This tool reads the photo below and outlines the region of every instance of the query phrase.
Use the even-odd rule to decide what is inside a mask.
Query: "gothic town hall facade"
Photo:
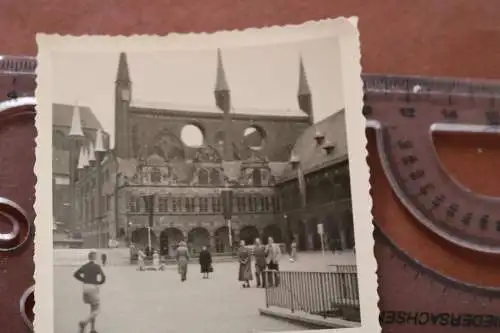
[[[265,241],[271,235],[276,242],[288,244],[294,238],[300,250],[317,250],[321,248],[317,225],[322,223],[328,248],[354,248],[344,111],[340,110],[318,123],[313,122],[312,96],[302,61],[298,62],[297,93],[298,108],[294,110],[262,110],[233,108],[231,101],[231,83],[226,80],[222,53],[218,50],[214,83],[214,104],[205,108],[176,105],[148,104],[134,101],[132,76],[134,68],[129,68],[126,54],[120,54],[115,86],[115,146],[109,150],[108,135],[96,124],[92,135],[85,135],[79,106],[74,108],[66,146],[69,153],[67,192],[70,198],[71,211],[59,219],[72,230],[77,230],[85,247],[129,246],[145,247],[149,243],[163,255],[172,255],[179,240],[186,240],[195,251],[205,244],[217,252],[227,252],[240,238],[250,244],[257,236]],[[196,146],[186,144],[180,134],[187,125],[202,134],[202,143]]]

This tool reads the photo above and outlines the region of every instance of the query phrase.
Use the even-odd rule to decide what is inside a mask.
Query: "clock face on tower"
[[[122,88],[121,91],[121,97],[123,101],[129,101],[130,99],[130,90],[127,88]]]

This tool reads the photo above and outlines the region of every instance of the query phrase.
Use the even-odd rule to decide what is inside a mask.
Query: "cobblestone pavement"
[[[214,265],[215,272],[209,281],[202,279],[199,273],[199,266],[193,263],[189,267],[188,282],[181,283],[175,267],[169,265],[164,272],[140,272],[129,266],[112,266],[104,268],[108,281],[101,289],[102,312],[98,319],[97,325],[99,333],[134,333],[138,332],[165,333],[177,332],[238,333],[303,330],[304,328],[290,323],[258,315],[258,308],[265,306],[264,290],[255,288],[243,289],[237,280],[237,263],[218,263]],[[71,276],[76,267],[56,266],[54,271],[55,281],[55,324],[55,333],[77,332],[77,323],[89,310],[81,301],[81,285]],[[291,264],[286,257],[282,259],[281,270],[306,270],[310,271],[327,270],[327,264],[354,264],[354,255],[346,254],[333,256],[329,254],[323,258],[320,253],[305,253],[300,255],[299,260]]]

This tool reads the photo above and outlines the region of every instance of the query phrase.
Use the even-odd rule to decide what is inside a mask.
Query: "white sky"
[[[337,38],[324,38],[295,43],[228,49],[222,49],[223,62],[231,92],[233,108],[283,108],[298,109],[297,97],[299,62],[299,55],[302,55],[307,76],[313,96],[314,120],[319,121],[342,108],[344,104],[341,88],[340,50]],[[214,105],[213,91],[216,71],[216,49],[208,50],[167,51],[148,53],[127,53],[130,73],[132,80],[132,99],[148,102],[168,103],[209,106]],[[91,108],[107,132],[114,137],[114,83],[117,71],[119,50],[118,52],[96,53],[54,53],[51,59],[53,71],[53,102],[57,103],[86,105]]]

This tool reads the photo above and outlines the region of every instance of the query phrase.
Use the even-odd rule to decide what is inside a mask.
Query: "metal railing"
[[[347,308],[350,312],[349,319],[352,320],[352,311],[357,313],[354,320],[359,320],[359,310],[360,306],[357,274],[355,265],[350,265],[342,266],[338,265],[335,271],[331,272],[267,271],[265,272],[266,286],[266,307],[274,306],[291,310],[291,312],[300,311],[321,316],[325,318],[332,317],[345,317],[344,313]]]

